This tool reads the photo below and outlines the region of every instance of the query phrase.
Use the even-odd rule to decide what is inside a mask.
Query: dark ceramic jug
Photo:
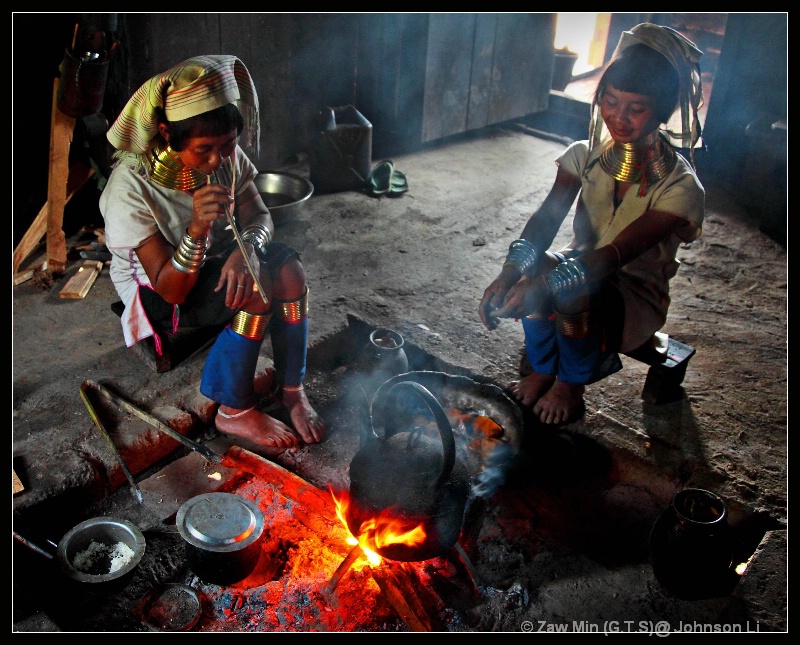
[[[706,490],[695,488],[688,488],[677,492],[674,496],[669,507],[662,512],[654,524],[650,536],[650,558],[656,578],[667,591],[674,596],[685,599],[697,599],[724,595],[731,575],[732,548],[726,504],[720,497]]]
[[[409,364],[404,348],[404,339],[399,333],[389,329],[379,328],[370,333],[368,342],[360,354],[359,367],[369,378],[370,385],[367,389],[374,391],[384,382],[390,378],[408,372]]]

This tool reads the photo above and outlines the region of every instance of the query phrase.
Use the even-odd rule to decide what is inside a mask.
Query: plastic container
[[[369,180],[372,166],[372,124],[352,105],[336,107],[328,107],[321,111],[318,128],[314,134],[310,151],[310,179],[317,192],[335,192],[363,188]]]

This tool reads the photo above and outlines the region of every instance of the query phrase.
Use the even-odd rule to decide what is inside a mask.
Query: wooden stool
[[[210,346],[225,326],[213,326],[211,327],[199,327],[180,329],[176,334],[168,334],[164,329],[155,329],[160,339],[162,351],[161,356],[157,353],[154,339],[149,337],[135,344],[131,349],[152,369],[159,374],[170,370],[196,353]],[[121,300],[111,304],[111,309],[120,318],[125,308]]]
[[[641,396],[644,401],[655,404],[662,404],[674,401],[682,398],[681,385],[685,376],[689,361],[696,352],[695,348],[670,337],[668,341],[666,354],[659,353],[650,343],[625,355],[650,366],[645,382]]]

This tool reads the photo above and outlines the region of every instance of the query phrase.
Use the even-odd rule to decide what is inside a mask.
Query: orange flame
[[[342,491],[338,495],[330,488],[336,507],[336,513],[341,522],[348,530],[350,537],[346,542],[353,545],[358,544],[366,554],[370,564],[376,565],[380,563],[382,559],[376,551],[384,547],[395,544],[404,544],[412,547],[423,543],[427,537],[423,525],[392,515],[391,508],[380,511],[377,516],[363,521],[356,537],[350,533],[346,518],[350,502],[350,498],[348,492]]]
[[[454,408],[448,408],[446,411],[448,417],[455,426],[463,426],[471,435],[477,431],[489,438],[497,438],[503,435],[503,428],[490,418],[485,416],[471,413],[464,413]]]

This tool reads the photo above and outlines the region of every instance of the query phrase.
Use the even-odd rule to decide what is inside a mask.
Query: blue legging
[[[539,374],[548,375],[556,375],[560,382],[577,385],[586,385],[600,380],[621,369],[622,366],[617,353],[604,350],[602,327],[598,324],[591,324],[589,333],[582,337],[569,337],[557,331],[555,316],[548,318],[534,319],[522,318],[522,324],[525,336],[526,355],[534,371]]]
[[[200,388],[200,392],[205,396],[224,405],[237,409],[250,408],[254,403],[253,381],[263,339],[253,340],[236,333],[228,325],[219,335],[211,349],[204,367]],[[298,323],[290,324],[273,315],[269,325],[274,358],[276,382],[287,385],[299,385],[303,380],[306,368],[308,325],[307,317]]]
[[[254,340],[236,333],[228,326],[222,330],[210,351],[204,367],[200,388],[200,392],[205,396],[224,405],[237,409],[245,409],[255,404],[253,382],[263,339]],[[303,380],[306,368],[308,329],[307,316],[300,322],[291,324],[281,319],[278,312],[271,317],[269,328],[273,351],[276,382],[287,385],[299,385]],[[280,266],[292,257],[299,257],[296,251],[286,244],[274,242],[268,246],[268,256],[262,262],[267,264],[268,271],[273,278]]]

